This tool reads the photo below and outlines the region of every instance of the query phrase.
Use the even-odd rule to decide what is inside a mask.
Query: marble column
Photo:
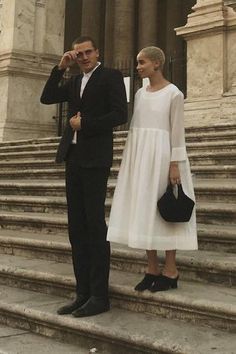
[[[56,110],[55,106],[46,107],[40,104],[39,99],[44,84],[50,71],[51,67],[57,63],[63,51],[64,23],[64,14],[65,0],[10,0],[1,0],[0,5],[1,30],[0,35],[0,96],[5,98],[1,100],[0,111],[0,141],[18,139],[40,137],[56,134],[57,130],[56,124],[52,117],[55,116]]]
[[[233,82],[236,71],[236,66],[234,58],[236,57],[235,33],[236,29],[236,14],[231,7],[226,7],[223,0],[198,0],[196,4],[193,8],[194,12],[189,15],[186,26],[176,29],[177,35],[182,35],[187,42],[187,97],[185,106],[186,114],[186,125],[204,125],[215,124],[225,120],[230,121],[235,119],[236,110],[235,97],[233,93]],[[227,115],[224,108],[227,97],[231,93],[231,112],[227,111]]]
[[[157,9],[158,1],[156,0],[140,0],[139,3],[139,7],[138,34],[138,50],[142,49],[144,47],[152,45],[156,45],[157,41]]]

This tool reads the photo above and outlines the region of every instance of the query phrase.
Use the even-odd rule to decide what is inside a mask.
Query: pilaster
[[[235,82],[236,66],[234,58],[236,57],[236,14],[233,9],[225,5],[224,0],[198,0],[196,4],[193,8],[194,12],[189,15],[187,23],[184,27],[176,29],[177,35],[181,35],[187,42],[187,98],[185,103],[186,121],[186,126],[197,125],[206,125],[219,123],[223,123],[236,120],[235,89]]]
[[[9,1],[5,0],[0,0],[0,7],[1,28],[0,37],[0,95],[5,99],[1,99],[0,112],[0,141],[27,138],[41,137],[56,134],[56,129],[55,122],[52,118],[56,112],[56,106],[51,106],[45,107],[40,104],[39,100],[41,92],[49,73],[51,67],[57,63],[63,51],[64,21],[64,6],[65,0],[13,0]]]

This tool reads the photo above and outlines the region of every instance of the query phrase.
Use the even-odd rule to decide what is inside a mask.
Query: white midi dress
[[[175,249],[188,250],[197,249],[196,213],[194,208],[190,221],[186,223],[171,223],[163,220],[157,208],[157,201],[164,193],[169,181],[169,171],[170,161],[178,161],[183,189],[190,198],[195,199],[190,167],[186,152],[184,130],[184,100],[182,92],[173,84],[169,84],[156,92],[148,92],[144,87],[138,90],[135,96],[134,111],[126,143],[120,168],[110,214],[107,238],[111,241],[137,248],[151,250],[171,250]]]

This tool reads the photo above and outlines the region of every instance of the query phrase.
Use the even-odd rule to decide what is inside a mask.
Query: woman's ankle
[[[160,274],[161,274],[161,273],[160,269],[155,269],[147,268],[146,273],[147,274],[157,275],[156,276]]]
[[[164,268],[162,272],[163,275],[173,279],[177,277],[178,277],[179,273],[177,269],[178,268],[172,269],[170,269]]]

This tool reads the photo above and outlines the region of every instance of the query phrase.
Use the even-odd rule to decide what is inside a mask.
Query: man
[[[81,317],[95,315],[109,310],[108,287],[110,260],[110,244],[106,240],[107,228],[105,220],[105,202],[107,183],[113,156],[113,127],[127,122],[127,105],[125,89],[122,75],[118,70],[105,68],[98,62],[99,52],[93,39],[89,37],[80,37],[73,42],[73,49],[63,55],[58,66],[54,67],[42,93],[41,102],[45,104],[52,104],[67,101],[69,109],[69,119],[58,149],[56,161],[61,162],[66,159],[66,189],[68,212],[68,221],[69,237],[72,249],[72,256],[74,272],[76,280],[76,300],[58,309],[58,314],[71,314],[76,317]],[[61,82],[65,70],[73,61],[78,64],[83,74],[72,77],[64,86]]]

